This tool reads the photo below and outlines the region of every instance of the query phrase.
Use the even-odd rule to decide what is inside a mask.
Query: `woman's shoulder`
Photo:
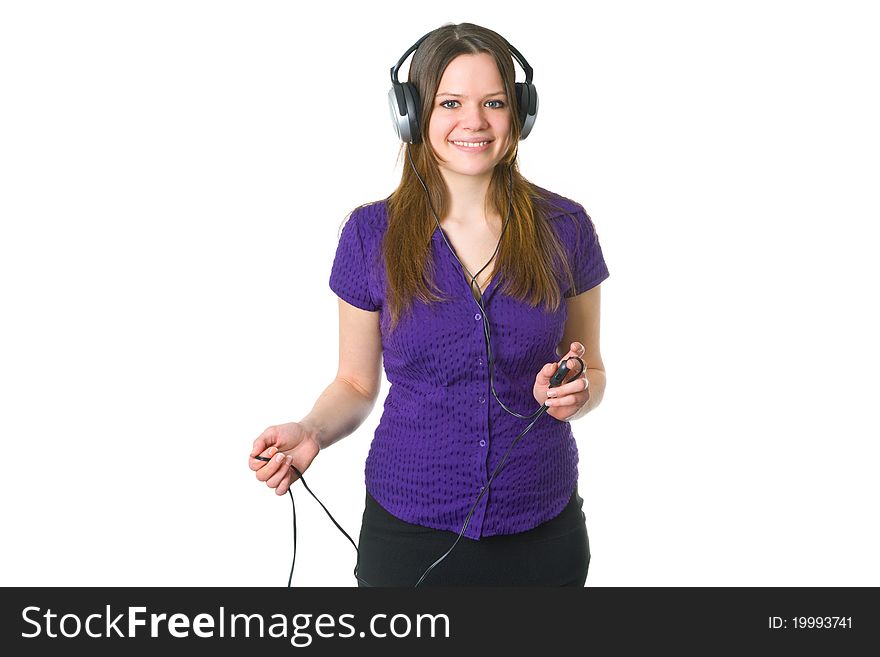
[[[384,233],[384,228],[387,223],[385,204],[385,199],[377,201],[371,201],[359,205],[346,214],[338,228],[337,239],[342,240],[347,235],[349,240],[355,240],[361,243],[362,247],[370,251],[374,250]]]
[[[532,199],[540,216],[550,220],[560,217],[583,214],[587,214],[582,204],[557,192],[552,191],[532,183]]]
[[[387,223],[387,209],[386,204],[387,198],[375,201],[370,201],[360,205],[353,209],[349,214],[347,221],[355,221],[363,231],[381,231]]]

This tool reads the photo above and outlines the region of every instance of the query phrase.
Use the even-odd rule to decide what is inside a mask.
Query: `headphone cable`
[[[505,231],[509,222],[512,200],[513,175],[511,170],[510,177],[508,211],[498,244],[491,258],[475,275],[471,275],[471,289],[476,284],[481,298],[475,301],[482,312],[485,342],[489,367],[490,385],[493,395],[505,411],[519,418],[531,420],[530,424],[517,436],[493,471],[486,484],[481,490],[470,510],[459,533],[449,550],[426,569],[414,586],[418,587],[433,569],[443,561],[450,554],[460,541],[480,500],[488,491],[491,484],[506,462],[511,452],[518,442],[532,427],[538,419],[548,408],[545,403],[530,415],[523,415],[509,409],[498,397],[494,387],[494,359],[492,355],[490,337],[490,328],[484,304],[482,291],[476,283],[477,276],[490,264],[497,254]],[[302,473],[292,463],[288,466],[293,469],[310,495],[317,501],[336,527],[341,531],[353,546],[358,556],[353,573],[357,580],[367,586],[372,586],[358,575],[359,551],[357,544],[335,519],[326,507],[308,486]],[[452,254],[466,272],[470,273],[458,257],[446,238],[438,219],[425,184],[414,165],[409,148],[406,148],[410,163],[417,177],[425,190],[428,203],[444,241]],[[287,587],[291,586],[296,554],[297,535],[295,503],[291,488],[293,484],[288,489],[293,508],[293,527],[294,547],[293,558]],[[580,362],[581,369],[574,378],[578,377],[584,370],[585,365],[579,357],[572,357]],[[262,457],[256,457],[262,460],[269,460]]]

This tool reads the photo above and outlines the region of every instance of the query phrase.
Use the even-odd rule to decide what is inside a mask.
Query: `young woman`
[[[589,542],[577,484],[578,450],[569,424],[600,404],[606,383],[599,342],[600,284],[609,274],[592,220],[580,204],[527,181],[517,169],[517,143],[531,131],[537,112],[537,95],[527,61],[503,37],[485,27],[464,23],[444,25],[421,38],[392,69],[391,112],[407,158],[399,186],[388,198],[356,207],[342,230],[329,282],[339,299],[340,362],[336,377],[303,420],[267,428],[254,442],[249,462],[257,478],[282,496],[320,451],[355,431],[371,412],[379,395],[382,363],[391,385],[365,467],[366,495],[356,575],[360,586],[469,585],[584,586],[590,559]],[[407,84],[397,81],[397,68],[414,51]],[[526,83],[515,83],[514,56],[527,72]],[[563,362],[571,369],[561,384],[550,381]]]

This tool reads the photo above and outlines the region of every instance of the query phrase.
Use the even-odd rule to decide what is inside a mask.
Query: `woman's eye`
[[[486,103],[499,103],[492,108],[500,108],[504,106],[504,102],[500,100],[491,100]],[[447,103],[456,103],[459,101],[453,100],[448,100],[440,103],[440,106],[449,109],[454,109],[451,107],[447,107]]]

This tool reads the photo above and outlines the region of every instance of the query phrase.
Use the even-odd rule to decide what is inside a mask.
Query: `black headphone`
[[[395,132],[403,142],[416,144],[421,143],[420,118],[420,100],[417,88],[409,81],[401,83],[398,79],[398,71],[406,59],[425,39],[437,30],[431,30],[410,47],[390,70],[392,85],[388,97],[392,121]],[[515,82],[515,89],[518,112],[521,129],[520,140],[525,139],[532,130],[538,111],[538,97],[536,89],[532,83],[533,69],[515,47],[505,41],[512,55],[520,64],[526,75],[525,82]]]

